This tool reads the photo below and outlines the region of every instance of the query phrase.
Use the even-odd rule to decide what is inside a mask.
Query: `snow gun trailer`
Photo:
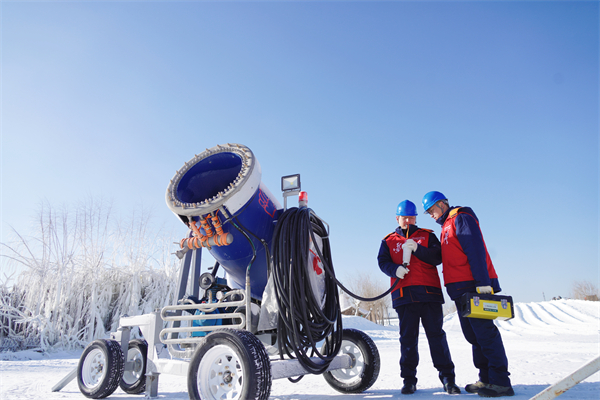
[[[261,181],[261,168],[250,149],[240,144],[226,144],[208,149],[184,164],[167,186],[166,204],[189,229],[188,235],[180,241],[177,255],[181,260],[177,303],[149,314],[121,317],[118,330],[110,334],[110,339],[95,340],[84,349],[76,369],[51,389],[59,392],[70,380],[77,379],[80,390],[87,398],[106,398],[119,387],[129,394],[145,392],[150,399],[158,396],[158,378],[161,373],[187,376],[189,399],[269,399],[272,380],[284,378],[296,383],[306,374],[322,374],[330,386],[341,393],[361,393],[373,385],[379,375],[380,359],[376,345],[368,335],[356,329],[343,329],[336,281],[332,265],[326,223],[307,207],[306,193],[300,191],[300,175],[282,177],[283,208]],[[215,258],[216,264],[201,275],[201,253],[204,247]],[[300,207],[287,209],[287,196],[298,195]],[[132,330],[139,330],[141,338],[132,340]],[[225,272],[225,279],[216,275],[221,266]]]

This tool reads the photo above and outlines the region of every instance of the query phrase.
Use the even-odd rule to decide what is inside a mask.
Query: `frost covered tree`
[[[45,203],[41,206],[34,230],[27,236],[15,231],[16,240],[1,244],[3,264],[10,265],[21,273],[0,278],[0,349],[16,350],[26,347],[35,347],[45,350],[55,347],[68,348],[81,346],[118,328],[119,317],[124,314],[137,315],[150,312],[173,302],[179,263],[168,251],[172,240],[150,231],[147,213],[132,213],[125,221],[115,217],[112,205],[102,200],[89,199],[75,206],[57,209]]]

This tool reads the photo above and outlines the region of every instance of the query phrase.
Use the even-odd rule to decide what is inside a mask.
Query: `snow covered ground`
[[[600,302],[589,302],[573,300],[559,300],[539,303],[516,303],[514,319],[497,323],[501,330],[508,356],[512,382],[516,393],[515,399],[528,399],[596,357],[600,355]],[[343,326],[356,328],[368,333],[375,342],[379,350],[381,359],[381,370],[377,382],[366,392],[352,396],[340,394],[328,386],[322,376],[305,376],[300,382],[295,384],[283,379],[273,381],[270,399],[291,400],[323,400],[333,398],[350,398],[358,400],[375,399],[399,399],[408,397],[400,394],[402,383],[399,377],[399,347],[397,327],[393,326],[382,327],[356,317],[345,317]],[[81,352],[64,352],[45,354],[31,352],[1,353],[0,370],[0,400],[23,399],[84,399],[75,380],[59,392],[52,393],[50,389],[76,366]],[[471,362],[470,347],[462,336],[457,314],[447,316],[444,324],[457,374],[457,384],[462,387],[477,380],[477,373]],[[421,333],[419,346],[421,359],[418,371],[418,391],[409,398],[424,399],[438,399],[442,396],[450,396],[443,392],[430,358],[425,335]],[[558,399],[600,400],[600,373],[596,373],[562,395]],[[159,380],[159,399],[188,399],[185,377],[162,374]],[[144,395],[129,395],[118,389],[110,398],[121,399],[141,399]],[[480,398],[476,395],[467,394],[463,391],[459,397]]]

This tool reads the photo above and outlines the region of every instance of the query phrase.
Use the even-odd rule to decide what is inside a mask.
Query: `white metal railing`
[[[600,370],[600,356],[599,356],[578,369],[564,378],[550,386],[529,400],[551,400],[562,394],[588,377]]]
[[[161,342],[165,344],[196,343],[203,341],[205,337],[197,336],[199,337],[190,336],[183,338],[171,338],[172,334],[202,332],[207,332],[226,327],[230,328],[243,329],[246,327],[246,317],[245,313],[239,312],[216,314],[209,314],[220,308],[241,307],[246,306],[245,293],[243,290],[235,290],[228,293],[217,302],[213,302],[196,304],[192,303],[168,306],[164,307],[161,311],[161,317],[164,321],[171,322],[179,321],[216,320],[228,319],[235,320],[239,319],[240,323],[223,325],[171,327],[165,328],[160,332]],[[184,315],[174,315],[176,312],[194,310],[205,313],[201,315],[196,314]],[[230,301],[225,301],[236,294],[241,296],[242,300]]]

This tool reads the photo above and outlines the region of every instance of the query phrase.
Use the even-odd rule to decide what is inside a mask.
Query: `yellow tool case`
[[[511,296],[471,293],[464,293],[460,299],[460,309],[459,311],[463,317],[486,319],[508,320],[514,318],[514,308],[513,301]]]

